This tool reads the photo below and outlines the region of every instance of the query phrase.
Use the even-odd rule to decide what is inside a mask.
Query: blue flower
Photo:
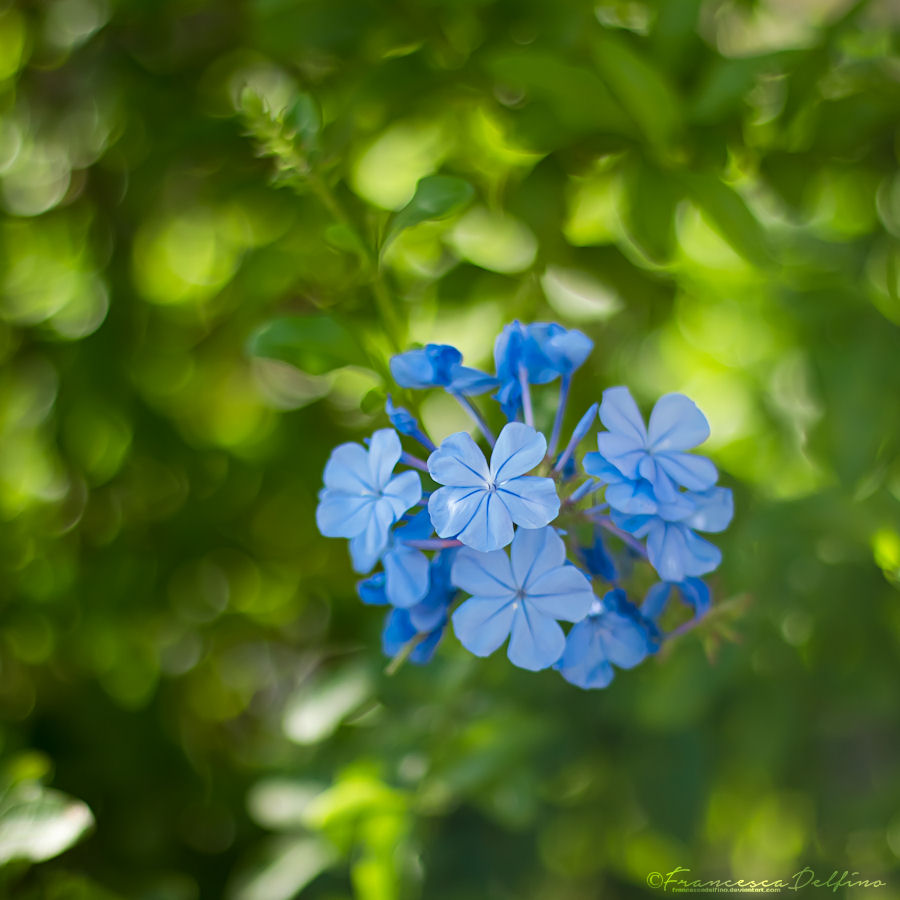
[[[407,609],[394,608],[387,616],[382,637],[382,646],[386,655],[393,657],[411,640],[417,636],[422,636],[410,654],[410,661],[421,663],[429,661],[445,629],[448,608],[457,590],[450,581],[450,573],[456,553],[456,549],[445,549],[436,554],[430,565],[426,580],[427,594],[420,602]],[[388,599],[382,583],[381,594],[385,603]]]
[[[698,578],[691,577],[680,583],[660,582],[653,585],[647,593],[641,608],[641,614],[648,619],[658,619],[664,611],[673,589],[677,590],[684,602],[691,607],[696,618],[701,618],[709,609],[711,605],[711,595],[708,586]]]
[[[626,480],[647,482],[656,498],[663,502],[671,502],[676,493],[676,485],[698,492],[712,487],[718,476],[713,462],[703,457],[683,452],[702,443],[709,436],[709,426],[705,417],[690,399],[678,393],[664,395],[655,405],[647,427],[627,387],[615,387],[604,391],[600,409],[600,419],[608,430],[598,435],[598,454],[586,454],[585,467],[590,474],[598,474],[604,462],[611,464]]]
[[[451,572],[453,584],[473,595],[454,612],[452,619],[454,630],[461,643],[476,656],[487,656],[500,647],[509,635],[508,657],[514,665],[531,670],[547,668],[559,659],[565,647],[565,637],[557,620],[578,621],[586,615],[593,600],[590,583],[584,574],[566,561],[565,545],[551,526],[535,530],[518,528],[508,555],[502,550],[484,553],[465,548],[459,550]]]
[[[657,649],[658,642],[652,627],[642,619],[639,612],[627,600],[623,591],[617,589],[607,593],[602,600],[594,603],[587,618],[574,625],[567,637],[564,651],[556,666],[566,680],[584,689],[607,687],[614,677],[613,664],[624,669],[632,669]]]
[[[368,450],[357,443],[345,443],[334,449],[325,467],[324,476],[325,487],[320,493],[316,516],[317,527],[324,536],[349,538],[352,561],[357,572],[370,571],[388,544],[389,527],[421,499],[421,483],[417,472],[405,471],[393,477],[392,472],[402,453],[399,438],[391,428],[375,431]]]
[[[442,387],[453,393],[466,394],[480,394],[496,386],[496,379],[486,373],[462,365],[462,353],[451,345],[427,344],[425,347],[405,352],[394,356],[390,361],[390,369],[395,381],[401,386],[416,389],[424,389],[434,387]]]
[[[598,529],[594,535],[594,540],[592,546],[580,548],[579,555],[586,568],[592,575],[596,575],[609,582],[617,581],[617,573],[615,563],[608,551]]]
[[[526,381],[530,384],[546,384],[561,376],[569,377],[585,360],[593,348],[593,342],[581,332],[573,329],[569,330],[555,323],[532,323],[527,326],[515,321],[505,327],[496,340],[494,350],[495,365],[500,388],[495,396],[509,420],[515,419],[521,405],[520,367],[524,368]]]
[[[559,512],[559,499],[552,479],[524,475],[543,460],[546,450],[546,440],[542,434],[521,423],[508,423],[501,432],[492,451],[490,466],[471,436],[463,432],[450,435],[428,459],[428,468],[433,479],[443,486],[429,497],[428,510],[437,533],[441,538],[457,537],[464,544],[476,550],[488,552],[504,547],[513,539],[513,523],[528,529],[540,528],[553,520]]]
[[[610,517],[616,526],[639,538],[646,537],[648,558],[663,581],[681,582],[690,577],[698,577],[713,571],[721,563],[721,551],[709,542],[695,534],[694,530],[709,532],[721,532],[729,525],[733,514],[733,497],[730,489],[719,487],[702,492],[681,495],[692,507],[691,512],[679,521],[668,521],[659,515],[626,515],[613,510]]]

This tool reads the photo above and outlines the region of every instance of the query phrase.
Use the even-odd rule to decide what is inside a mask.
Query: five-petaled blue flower
[[[529,529],[544,527],[559,513],[559,499],[552,478],[525,475],[543,460],[546,450],[546,438],[533,428],[521,423],[508,423],[501,432],[493,449],[489,467],[482,452],[468,433],[460,432],[449,436],[428,459],[428,469],[433,479],[444,486],[429,497],[428,510],[437,533],[442,538],[456,537],[464,544],[478,551],[489,552],[505,547],[513,538],[513,524]]]
[[[317,527],[324,536],[349,538],[351,555],[356,571],[367,572],[373,567],[388,544],[390,526],[421,499],[421,483],[418,473],[409,470],[393,476],[393,470],[401,456],[401,445],[396,432],[391,429],[381,429],[373,435],[368,450],[357,443],[344,443],[333,450],[324,471],[325,488],[321,492],[316,514]]]
[[[573,626],[567,637],[564,652],[556,666],[567,681],[585,689],[608,687],[614,676],[613,664],[624,669],[634,668],[659,646],[652,625],[644,620],[634,606],[626,599],[624,591],[617,589],[607,593],[602,600],[594,603],[587,617]]]
[[[508,657],[514,665],[531,670],[547,668],[559,659],[565,647],[565,636],[557,620],[576,622],[586,615],[594,599],[589,580],[579,569],[567,562],[564,543],[551,526],[538,529],[518,529],[512,543],[509,556],[502,550],[484,553],[465,548],[459,549],[451,574],[454,585],[473,595],[454,612],[452,619],[454,630],[461,643],[476,656],[486,656],[498,649],[509,635]]]
[[[623,506],[631,494],[642,493],[645,502],[677,503],[677,486],[698,492],[709,489],[717,481],[717,471],[713,463],[704,457],[684,452],[702,443],[709,435],[709,426],[705,417],[690,399],[678,393],[664,395],[655,405],[647,427],[627,387],[616,387],[604,390],[600,410],[600,419],[608,430],[598,435],[598,453],[587,453],[584,464],[587,472],[602,478],[609,473],[603,463],[610,464],[625,479],[607,490],[607,500],[614,508],[618,499]],[[657,510],[630,508],[621,511],[634,512],[653,512]]]

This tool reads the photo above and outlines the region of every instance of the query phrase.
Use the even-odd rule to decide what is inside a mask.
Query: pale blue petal
[[[598,447],[602,456],[616,467],[626,477],[633,479],[638,477],[638,468],[642,460],[646,458],[647,454],[641,442],[629,435],[624,435],[617,432],[600,432],[598,436]]]
[[[552,666],[561,656],[565,648],[565,636],[562,629],[554,619],[541,613],[526,602],[520,604],[513,619],[508,653],[508,657],[513,664],[524,669],[535,671]]]
[[[525,474],[537,466],[546,454],[546,440],[544,435],[527,425],[516,422],[511,422],[504,426],[498,437],[492,453],[490,471],[493,481],[500,483]]]
[[[657,520],[648,535],[647,548],[650,561],[662,579],[678,583],[689,576],[700,576],[714,570],[721,561],[721,552],[713,545],[696,535],[681,523],[667,523]]]
[[[608,660],[621,668],[628,669],[632,668],[647,658],[649,651],[646,632],[637,622],[617,613],[607,612],[598,617],[601,640]]]
[[[429,456],[428,467],[432,478],[440,484],[456,486],[486,487],[491,478],[484,455],[470,435],[465,432],[458,432],[447,437],[438,449]]]
[[[704,442],[709,436],[710,431],[708,422],[705,416],[689,398],[681,394],[673,393],[665,395],[658,400],[650,416],[648,428],[648,447],[655,452],[686,450],[690,449]]]
[[[475,395],[483,393],[498,386],[499,382],[495,377],[476,369],[464,366],[456,366],[453,370],[453,376],[448,388],[453,392],[469,395]]]
[[[427,593],[429,584],[429,562],[425,554],[416,549],[400,546],[393,549],[384,555],[383,563],[386,580],[386,593],[391,605],[402,608],[412,607],[424,598]]]
[[[501,499],[514,523],[525,528],[539,528],[548,524],[556,518],[559,512],[560,504],[554,481],[550,478],[533,476],[523,476],[505,482],[495,495]]]
[[[385,576],[383,572],[378,572],[371,576],[358,582],[357,585],[357,592],[362,602],[367,605],[388,605],[389,603],[385,591]]]
[[[395,543],[398,542],[427,539],[432,536],[433,528],[428,509],[424,509],[413,516],[404,524],[397,527],[394,532],[394,537]]]
[[[658,505],[650,483],[646,481],[628,481],[607,486],[605,493],[605,500],[615,509],[624,513],[636,515],[651,515],[657,512]]]
[[[371,482],[376,489],[383,490],[390,479],[392,471],[400,458],[402,450],[399,437],[392,428],[377,430],[372,436],[369,448],[368,460]]]
[[[476,550],[488,552],[502,548],[510,543],[514,535],[513,523],[509,512],[497,492],[486,492],[482,492],[480,505],[467,525],[456,535],[462,543]]]
[[[400,518],[405,512],[419,502],[422,496],[421,481],[418,472],[409,470],[399,474],[390,480],[384,488],[383,493],[391,506],[395,520]]]
[[[452,617],[454,631],[461,644],[472,653],[480,657],[488,656],[501,646],[509,634],[515,612],[512,599],[502,599],[479,597],[472,597],[457,608]]]
[[[655,458],[660,468],[677,483],[690,490],[699,491],[708,489],[714,485],[718,477],[718,473],[714,464],[707,457],[674,451],[655,454]]]
[[[487,492],[481,488],[461,487],[443,487],[432,493],[428,502],[428,511],[437,534],[442,538],[454,538],[468,525],[476,515]]]
[[[590,475],[598,478],[606,484],[615,484],[620,483],[625,480],[625,476],[614,466],[599,452],[589,452],[584,456],[583,463],[583,467],[586,473]]]
[[[433,368],[424,349],[418,349],[396,355],[390,359],[390,368],[393,379],[399,386],[416,389],[422,389],[433,386]]]
[[[570,329],[550,337],[544,346],[544,351],[561,374],[569,374],[582,365],[593,349],[593,341],[581,332],[574,329]]]
[[[394,520],[390,503],[382,497],[373,507],[365,530],[351,539],[350,544],[351,557],[355,571],[362,573],[370,571],[386,548],[388,541],[388,531]]]
[[[378,498],[374,495],[364,495],[349,494],[339,491],[324,489],[320,495],[320,501],[316,510],[316,524],[322,536],[352,538],[364,531],[367,526]]]
[[[647,618],[654,619],[659,617],[665,610],[672,587],[670,583],[663,581],[655,583],[648,591],[641,607],[641,614]]]
[[[573,430],[572,436],[569,443],[573,446],[577,445],[587,434],[593,425],[596,419],[598,411],[598,404],[594,403],[588,409],[578,422]]]
[[[551,526],[536,529],[518,528],[510,549],[510,561],[515,584],[522,589],[527,588],[528,584],[547,572],[562,566],[566,558],[566,549],[563,541]]]
[[[529,583],[527,590],[527,601],[529,606],[555,618],[573,622],[583,619],[588,613],[594,599],[590,583],[586,576],[573,565],[566,564],[546,572]]]
[[[702,493],[690,495],[694,502],[694,512],[685,519],[685,524],[694,529],[706,532],[720,532],[725,530],[731,522],[733,515],[733,495],[731,489],[719,487]]]
[[[653,526],[661,521],[655,516],[651,516],[631,515],[620,513],[613,508],[609,514],[613,522],[617,527],[627,532],[636,537],[641,538],[645,536]]]
[[[460,548],[452,565],[451,578],[453,585],[471,594],[487,598],[506,598],[512,600],[516,592],[516,586],[511,569],[509,557],[504,551],[499,550],[488,553],[483,553],[466,548]]]
[[[684,601],[693,608],[695,616],[699,618],[709,610],[712,601],[710,589],[703,581],[695,577],[690,577],[677,586]]]
[[[560,672],[567,681],[584,689],[597,689],[604,688],[610,684],[614,676],[614,670],[605,658],[602,647],[598,641],[592,619],[587,619],[573,626],[568,635],[565,650],[557,665]]]
[[[334,448],[325,467],[323,479],[326,488],[358,494],[374,492],[375,488],[371,480],[367,451],[359,443],[345,443]]]
[[[647,435],[642,416],[630,392],[627,387],[615,387],[604,390],[600,410],[600,417],[604,426],[610,431],[629,438],[641,447],[645,447]]]

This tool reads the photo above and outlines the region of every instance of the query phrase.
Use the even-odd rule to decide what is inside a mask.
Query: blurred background
[[[26,0],[0,6],[0,896],[37,900],[352,900],[583,900],[653,896],[646,876],[683,866],[700,878],[787,878],[805,866],[887,880],[876,896],[900,899],[900,331],[900,7],[891,0],[453,0]],[[383,426],[388,355],[419,340],[456,343],[470,364],[490,368],[494,335],[514,317],[582,328],[597,348],[574,382],[573,418],[610,385],[629,384],[646,411],[661,392],[686,391],[711,419],[710,451],[736,496],[736,522],[719,540],[726,561],[711,581],[718,609],[708,622],[602,692],[580,692],[552,672],[516,671],[503,656],[477,661],[448,634],[431,666],[384,675],[380,612],[360,606],[345,543],[319,537],[312,514],[329,450]],[[401,230],[378,262],[379,239],[422,177],[435,172],[467,180],[473,197],[446,216]],[[420,413],[435,438],[467,425],[445,396],[426,397]],[[548,425],[557,395],[536,390],[537,418]]]

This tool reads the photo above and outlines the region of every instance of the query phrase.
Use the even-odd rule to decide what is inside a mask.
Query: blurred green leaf
[[[37,862],[53,858],[66,850],[82,838],[94,824],[93,814],[86,804],[61,792],[46,788],[35,782],[26,782],[15,785],[0,798],[0,865],[17,858]]]
[[[247,343],[247,352],[251,355],[287,362],[305,372],[312,374],[323,374],[352,363],[364,363],[365,359],[357,342],[347,329],[330,316],[324,315],[307,316],[289,316],[273,319],[259,327],[250,337]]]
[[[314,879],[337,862],[338,856],[334,848],[325,840],[316,836],[271,839],[261,848],[257,859],[246,865],[238,873],[228,893],[229,900],[290,900],[295,897]]]
[[[771,261],[771,252],[765,230],[753,214],[739,193],[715,176],[701,173],[688,173],[683,176],[684,182],[693,201],[736,252],[753,264],[764,266]]]
[[[289,132],[295,135],[302,147],[308,151],[317,150],[319,134],[322,124],[320,110],[314,98],[302,92],[285,112],[284,117],[284,123]]]
[[[439,175],[430,175],[419,180],[414,195],[407,205],[397,212],[389,224],[382,250],[385,250],[399,233],[424,221],[444,218],[463,209],[474,198],[474,190],[468,182],[455,176]]]
[[[678,202],[683,198],[684,192],[675,175],[663,171],[642,161],[637,161],[629,169],[626,176],[627,204],[624,211],[624,221],[630,236],[640,248],[653,262],[664,263],[671,258],[675,243],[675,213]]]
[[[681,138],[682,124],[681,101],[673,86],[647,55],[640,54],[625,38],[610,31],[605,31],[594,40],[592,47],[594,62],[604,82],[638,128],[645,139],[659,156],[666,157],[672,154]]]

